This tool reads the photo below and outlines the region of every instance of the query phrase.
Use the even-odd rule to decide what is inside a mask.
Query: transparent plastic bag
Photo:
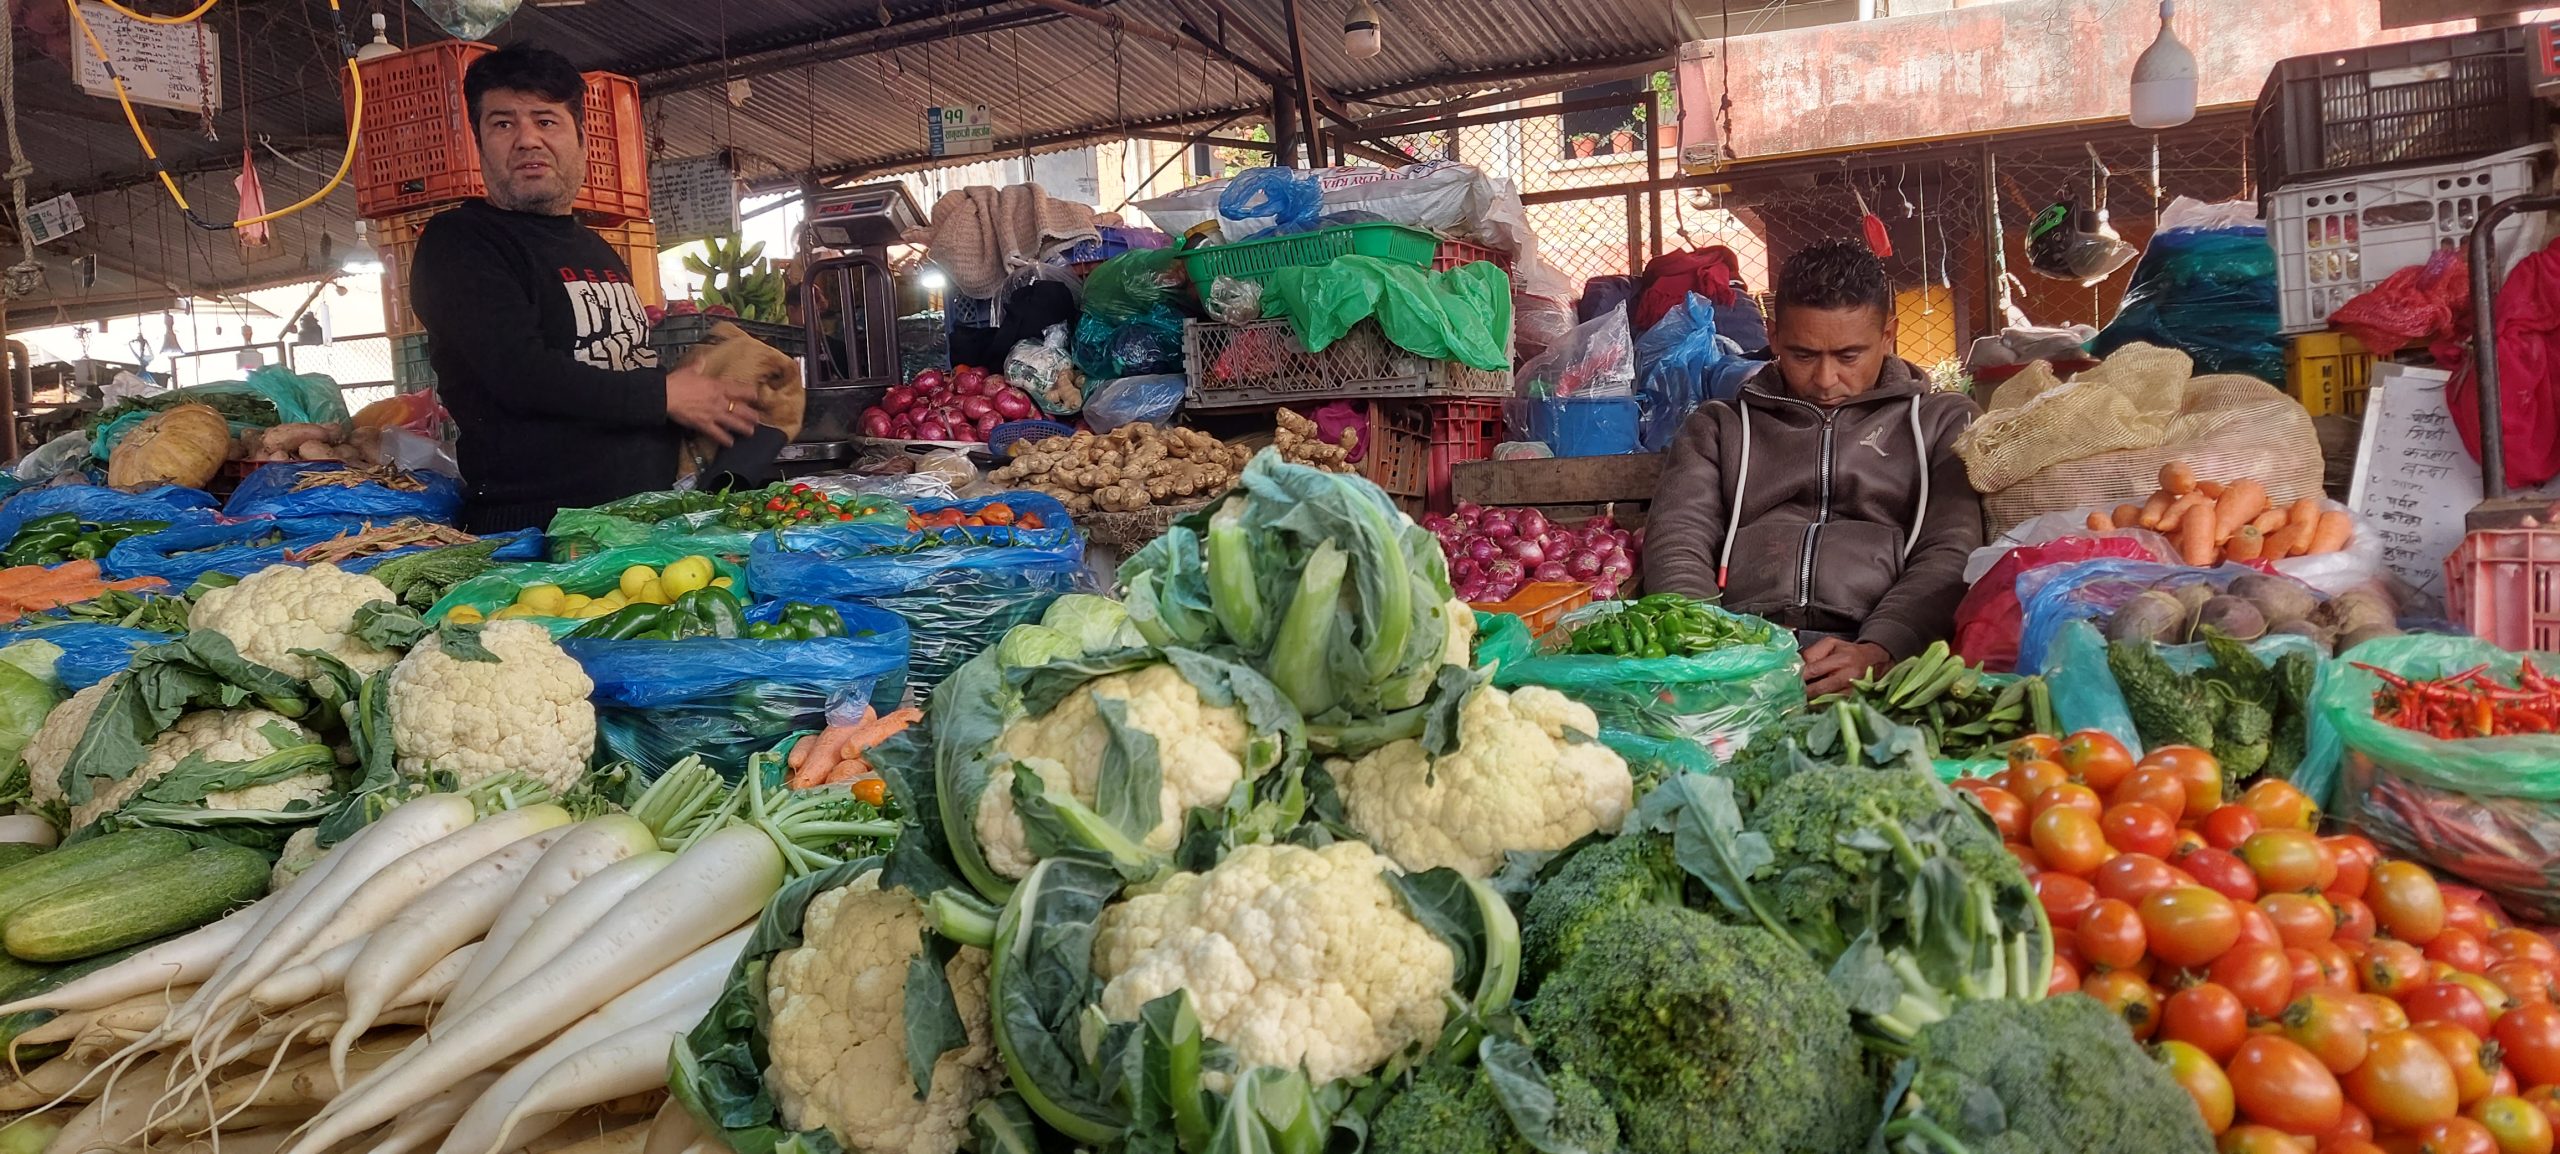
[[[1123,378],[1104,383],[1085,403],[1086,424],[1095,434],[1106,434],[1126,424],[1141,422],[1162,425],[1181,408],[1188,385],[1187,377],[1182,374],[1158,374]]]
[[[1015,344],[1007,357],[1005,375],[1010,381],[1030,394],[1042,411],[1052,416],[1071,416],[1082,410],[1083,398],[1080,376],[1069,351],[1070,325],[1060,324],[1048,327],[1041,341],[1020,341]]]
[[[1556,653],[1576,629],[1620,610],[1622,603],[1606,602],[1571,611],[1543,640],[1544,653],[1497,669],[1495,684],[1506,689],[1531,684],[1555,689],[1593,709],[1604,727],[1653,741],[1688,741],[1719,762],[1739,751],[1757,731],[1806,706],[1798,644],[1793,631],[1776,627],[1766,644],[1733,646],[1696,656],[1643,659]]]
[[[1211,318],[1223,323],[1242,324],[1261,319],[1263,315],[1262,305],[1263,287],[1262,282],[1221,275],[1213,280],[1206,302],[1206,308]]]
[[[1580,396],[1626,396],[1635,392],[1636,362],[1634,343],[1623,308],[1576,326],[1563,343],[1525,363],[1516,374],[1515,392],[1519,397]]]
[[[477,40],[486,36],[513,15],[518,7],[518,0],[413,0],[422,12],[450,35],[460,40]]]
[[[633,565],[645,565],[656,571],[689,555],[710,555],[716,575],[731,578],[731,592],[744,601],[752,600],[755,588],[747,570],[720,556],[704,554],[676,545],[655,542],[604,550],[574,561],[510,564],[494,569],[453,588],[427,613],[430,620],[440,620],[455,607],[470,606],[486,617],[513,604],[522,589],[535,584],[556,584],[565,592],[597,597],[617,589],[621,575]],[[570,617],[523,617],[544,626],[555,637],[563,637],[585,622]],[[824,595],[808,595],[802,599],[819,600]]]
[[[9,471],[19,481],[31,484],[41,483],[67,472],[77,472],[91,460],[90,439],[85,433],[75,431],[64,433],[27,453]]]
[[[296,491],[303,478],[351,471],[340,462],[276,462],[262,465],[245,478],[222,509],[225,516],[235,518],[261,517],[300,518],[323,516],[349,516],[369,518],[386,523],[406,516],[450,524],[459,513],[462,497],[462,484],[454,477],[434,472],[411,474],[423,488],[405,492],[370,479],[351,485],[326,484]]]

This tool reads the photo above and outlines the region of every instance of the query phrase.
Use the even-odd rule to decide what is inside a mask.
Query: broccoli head
[[[1950,1016],[1919,1031],[1913,1055],[1896,1074],[1909,1081],[1884,1128],[1892,1154],[2041,1154],[2058,1150],[2080,1154],[2209,1154],[2215,1145],[2192,1099],[2098,1001],[2073,993],[2041,1002],[1998,1000],[1964,1002]]]
[[[1763,929],[1722,925],[1703,913],[1676,906],[1642,906],[1613,911],[1583,929],[1582,948],[1546,977],[1525,1013],[1543,1055],[1589,1080],[1614,1109],[1620,1131],[1652,1154],[1832,1154],[1864,1148],[1875,1124],[1875,1084],[1865,1068],[1846,1004],[1800,948]]]
[[[1366,1149],[1377,1154],[1535,1154],[1533,1147],[1517,1133],[1484,1069],[1475,1066],[1441,1065],[1427,1068],[1371,1120]],[[1546,1073],[1547,1084],[1557,1100],[1556,1137],[1567,1139],[1586,1154],[1615,1154],[1619,1149],[1619,1127],[1608,1103],[1596,1088],[1569,1068]]]
[[[1771,881],[1776,915],[1825,956],[1838,953],[1864,926],[1835,921],[1865,888],[1868,877],[1890,868],[1888,845],[1868,832],[1898,826],[1914,844],[1932,840],[1963,867],[1966,876],[1992,886],[2002,907],[2033,904],[2032,888],[1986,815],[1926,771],[1827,766],[1807,769],[1777,783],[1747,819],[1746,828],[1767,838],[1774,859],[1760,878]]]
[[[1680,905],[1685,876],[1675,859],[1669,837],[1645,833],[1630,833],[1584,846],[1565,861],[1531,893],[1520,918],[1523,968],[1530,984],[1581,950],[1592,925],[1613,911],[1652,905]]]

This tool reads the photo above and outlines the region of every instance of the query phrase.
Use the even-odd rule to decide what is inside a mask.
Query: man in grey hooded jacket
[[[1648,517],[1644,587],[1718,600],[1729,610],[1762,616],[1800,633],[1808,693],[1830,694],[1951,634],[1967,555],[1985,542],[1981,505],[1952,446],[1980,410],[1962,394],[1931,392],[1922,371],[1894,354],[1893,294],[1882,262],[1855,241],[1822,242],[1793,254],[1779,271],[1772,338],[1776,363],[1754,375],[1735,399],[1709,403],[1690,416],[1671,449]]]

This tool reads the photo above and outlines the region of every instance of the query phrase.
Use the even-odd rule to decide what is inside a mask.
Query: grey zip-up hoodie
[[[1721,599],[1727,609],[1763,616],[1785,627],[1834,633],[1880,646],[1897,661],[1951,634],[1967,555],[1985,542],[1981,504],[1952,445],[1980,410],[1961,394],[1931,392],[1910,362],[1891,357],[1874,389],[1828,410],[1789,394],[1775,364],[1752,376],[1736,399],[1705,404],[1688,419],[1672,447],[1649,511],[1644,551],[1645,589]]]

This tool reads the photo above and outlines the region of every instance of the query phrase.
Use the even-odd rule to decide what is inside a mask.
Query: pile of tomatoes
[[[2539,933],[2508,924],[2479,896],[2441,886],[2418,864],[2384,860],[2371,841],[2352,834],[2319,836],[2316,805],[2296,787],[2268,778],[2227,799],[2220,766],[2202,749],[2167,746],[2137,760],[2114,737],[2095,732],[2020,741],[2002,773],[1957,783],[1979,798],[2028,872],[2057,936],[2054,992],[2079,991],[2115,1009],[2195,1099],[2225,1154],[2552,1154],[2560,1101],[2560,950]]]

